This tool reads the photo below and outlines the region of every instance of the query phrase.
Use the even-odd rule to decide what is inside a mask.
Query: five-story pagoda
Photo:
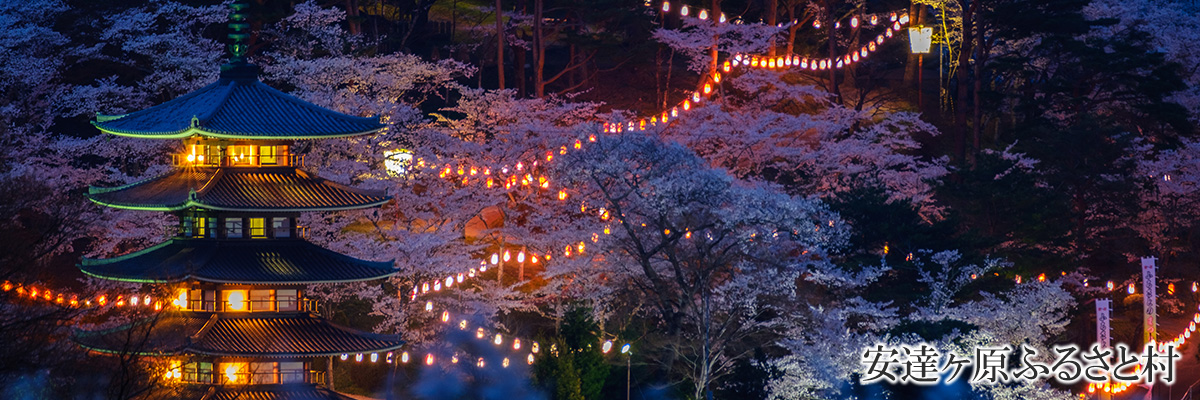
[[[299,169],[302,158],[287,151],[294,141],[367,135],[384,129],[377,118],[360,118],[325,109],[266,86],[258,78],[259,67],[245,62],[247,30],[242,4],[233,3],[231,57],[215,83],[162,104],[126,115],[98,115],[92,124],[107,134],[152,139],[182,139],[184,152],[173,156],[175,168],[166,174],[124,186],[89,190],[90,200],[114,208],[169,212],[179,217],[178,234],[164,243],[117,258],[81,260],[80,268],[85,274],[102,279],[170,285],[174,297],[165,314],[115,329],[77,334],[76,341],[92,351],[118,353],[135,352],[166,357],[168,379],[184,384],[183,397],[210,398],[345,398],[321,386],[326,377],[312,366],[315,358],[346,354],[381,353],[397,349],[404,343],[396,336],[365,333],[334,325],[317,316],[314,304],[305,298],[304,285],[381,279],[396,273],[392,263],[365,261],[324,249],[305,240],[296,220],[301,212],[341,210],[376,207],[390,200],[388,196],[323,180]],[[130,331],[144,329],[148,336],[137,348],[129,348]]]

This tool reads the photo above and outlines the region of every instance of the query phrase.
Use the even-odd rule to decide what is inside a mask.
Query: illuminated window
[[[249,230],[251,238],[266,238],[265,223],[265,218],[249,218]]]
[[[177,297],[171,303],[176,307],[185,309],[189,307],[188,300],[188,290],[182,288],[177,290]]]
[[[385,161],[384,162],[385,169],[390,176],[405,176],[413,159],[413,155],[411,151],[404,149],[399,149],[397,150],[389,150],[384,152]]]
[[[177,361],[170,361],[167,369],[164,375],[164,379],[168,381],[180,381],[182,378],[182,369],[181,362]]]
[[[250,311],[273,311],[275,303],[274,300],[274,290],[250,290]]]
[[[191,310],[200,311],[215,311],[216,299],[216,292],[213,290],[191,290],[188,297],[189,302],[187,307]]]
[[[272,219],[272,230],[275,238],[287,238],[291,236],[290,228],[289,219],[285,217],[277,217]]]
[[[189,217],[182,217],[181,222],[181,236],[186,237],[191,237],[194,235],[193,218]]]
[[[260,164],[263,165],[274,165],[278,164],[277,146],[259,146]]]
[[[217,238],[219,227],[217,218],[206,218],[206,224],[205,222],[207,232],[206,236],[209,238]]]
[[[207,236],[207,223],[208,219],[204,218],[194,218],[195,224],[195,232],[194,237],[203,237]]]
[[[212,383],[213,377],[213,364],[206,362],[200,362],[198,363],[189,363],[184,365],[183,368],[182,380],[185,382],[196,383]]]
[[[305,383],[307,372],[304,362],[279,362],[280,379],[282,384],[295,383]]]
[[[278,373],[277,364],[273,362],[256,362],[250,363],[249,370],[251,384],[278,384],[278,378],[277,380]]]
[[[254,165],[254,146],[246,145],[232,145],[227,147],[227,153],[230,165]]]
[[[247,290],[223,290],[226,311],[248,311],[247,296]]]
[[[281,289],[276,291],[276,299],[278,311],[296,311],[298,302],[298,291],[295,289]]]
[[[245,384],[249,382],[249,368],[247,363],[219,363],[219,369],[220,383],[225,384]]]
[[[243,222],[242,218],[226,218],[225,221],[226,238],[243,238]]]

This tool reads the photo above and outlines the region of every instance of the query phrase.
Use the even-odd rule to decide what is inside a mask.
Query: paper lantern
[[[930,52],[932,41],[932,27],[910,27],[909,29],[910,49],[913,54],[926,54]]]

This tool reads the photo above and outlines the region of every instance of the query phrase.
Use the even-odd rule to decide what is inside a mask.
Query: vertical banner
[[[1101,348],[1111,348],[1110,337],[1111,313],[1111,300],[1107,299],[1098,299],[1096,302],[1096,319],[1097,333],[1096,337],[1097,342]]]
[[[1144,319],[1144,344],[1152,344],[1156,339],[1156,258],[1152,257],[1145,257],[1141,259],[1144,297],[1143,301]]]

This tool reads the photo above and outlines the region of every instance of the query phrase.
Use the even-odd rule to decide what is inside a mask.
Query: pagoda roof
[[[392,261],[378,262],[358,259],[326,249],[302,239],[204,239],[175,238],[140,251],[108,259],[82,258],[79,268],[86,274],[103,279],[130,282],[159,283],[192,280],[221,283],[264,284],[299,284],[352,282],[385,278],[397,273]]]
[[[238,139],[314,139],[352,136],[375,133],[385,128],[378,117],[368,118],[352,116],[321,107],[267,86],[258,79],[258,66],[243,65],[233,70],[224,72],[218,81],[192,92],[153,107],[121,115],[97,115],[92,124],[103,132],[121,136],[162,139],[182,138],[198,135],[210,137]]]
[[[194,207],[215,210],[257,212],[290,212],[343,210],[364,208],[382,205],[390,199],[384,192],[359,189],[326,180],[292,167],[188,167],[173,170],[165,174],[130,184],[111,188],[90,187],[88,196],[93,202],[116,208],[158,211],[173,211]]]
[[[189,389],[178,398],[206,400],[352,400],[354,399],[323,387],[310,384],[284,384],[282,385],[209,385]]]
[[[400,348],[405,342],[397,335],[386,335],[362,332],[334,324],[308,313],[225,313],[170,311],[113,329],[77,333],[73,338],[79,345],[94,351],[106,353],[133,353],[158,356],[189,354],[216,356],[273,358],[296,357],[319,357],[353,353],[387,352]],[[130,345],[129,337],[146,338],[142,346]]]

